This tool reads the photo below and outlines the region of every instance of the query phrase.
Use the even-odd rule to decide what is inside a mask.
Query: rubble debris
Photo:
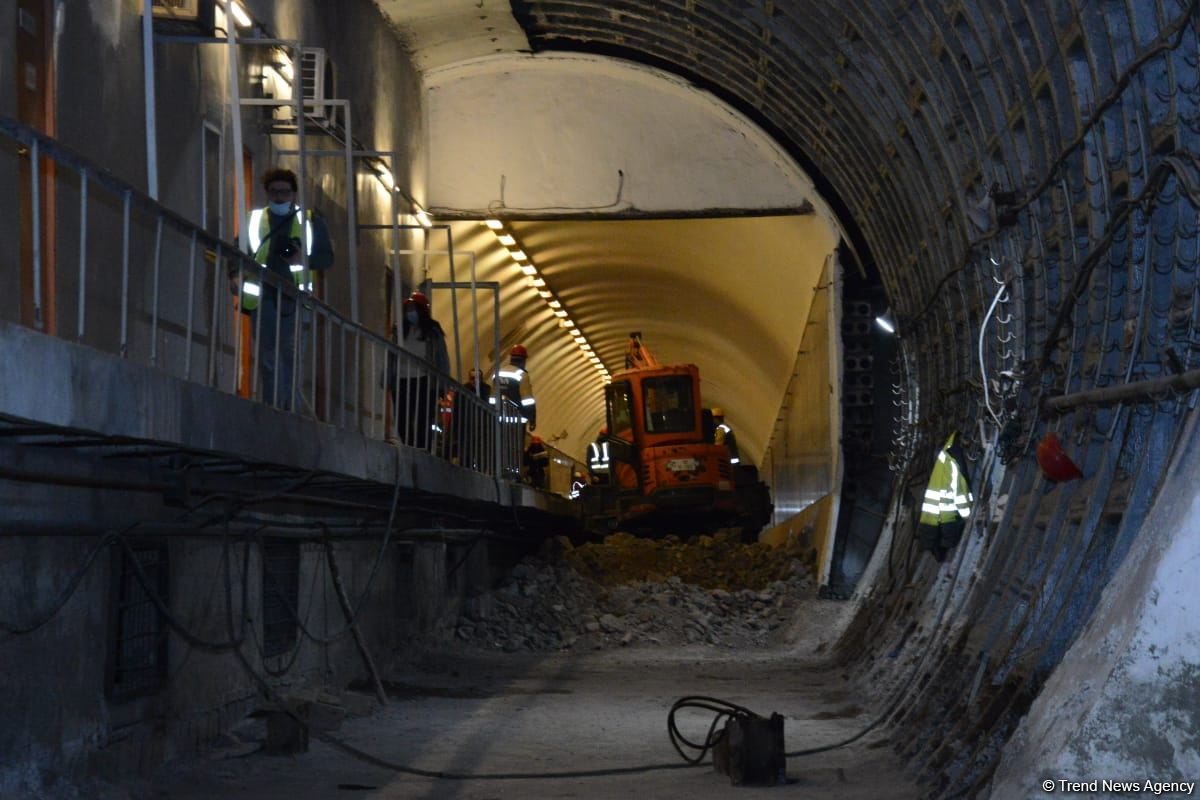
[[[568,649],[600,649],[646,645],[676,646],[690,644],[738,649],[766,647],[779,640],[799,601],[813,597],[814,585],[805,554],[794,548],[740,543],[735,533],[699,537],[686,543],[674,537],[658,540],[641,539],[616,533],[603,541],[574,548],[565,539],[518,564],[498,589],[467,600],[454,628],[454,637],[465,646],[509,652],[547,652]]]

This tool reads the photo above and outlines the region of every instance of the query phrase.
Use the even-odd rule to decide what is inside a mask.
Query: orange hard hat
[[[515,344],[510,351],[510,357],[527,357],[527,351],[524,345],[520,344]]]
[[[1060,441],[1054,432],[1048,432],[1038,444],[1036,450],[1036,456],[1038,463],[1047,479],[1053,482],[1065,482],[1083,477],[1083,473],[1065,452]]]

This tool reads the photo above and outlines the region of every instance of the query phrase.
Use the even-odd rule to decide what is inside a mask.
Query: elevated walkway
[[[216,495],[251,504],[274,515],[286,515],[297,525],[339,526],[369,534],[371,527],[360,519],[386,513],[395,492],[404,497],[408,509],[416,501],[424,515],[452,519],[469,510],[471,518],[506,520],[511,530],[535,539],[573,520],[573,505],[565,498],[455,465],[431,453],[382,441],[182,379],[91,348],[0,321],[0,478],[14,481],[161,494],[170,504],[185,505],[199,497]],[[66,503],[49,516],[44,505],[25,514],[19,502],[0,507],[0,525],[9,533],[104,527],[128,522],[131,508],[76,508]]]

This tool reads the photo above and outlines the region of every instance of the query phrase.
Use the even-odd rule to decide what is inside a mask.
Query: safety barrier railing
[[[14,175],[0,201],[13,209],[0,231],[30,256],[23,280],[29,291],[11,293],[14,305],[0,306],[0,319],[26,320],[37,328],[196,382],[379,439],[395,441],[494,477],[518,478],[524,437],[518,408],[502,401],[502,408],[391,341],[351,321],[293,281],[264,268],[236,246],[183,217],[49,137],[0,114],[0,175]]]

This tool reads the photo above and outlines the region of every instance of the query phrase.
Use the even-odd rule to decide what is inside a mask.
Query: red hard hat
[[[542,444],[542,439],[537,435],[533,435],[531,438],[531,444]]]
[[[527,351],[524,345],[520,344],[515,344],[510,351],[510,357],[527,357]]]
[[[599,430],[598,435],[603,436],[609,434],[609,429],[607,425],[603,425]]]
[[[1055,482],[1064,482],[1083,477],[1083,473],[1064,451],[1060,441],[1054,432],[1048,432],[1038,444],[1036,450],[1036,457],[1039,465],[1048,480]]]
[[[427,296],[423,293],[419,291],[413,291],[405,301],[404,305],[414,305],[419,306],[426,310],[429,310],[429,302]]]

